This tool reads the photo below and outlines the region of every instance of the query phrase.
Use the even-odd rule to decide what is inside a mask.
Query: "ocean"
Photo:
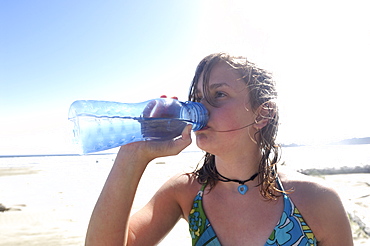
[[[316,168],[314,169],[334,168],[347,167],[352,168],[358,166],[362,167],[370,164],[370,144],[365,144],[361,145],[325,145],[311,146],[289,147],[282,148],[282,161],[285,161],[286,165],[294,169],[299,170],[309,169]]]
[[[280,162],[285,162],[285,164],[295,169],[319,168],[336,167],[346,166],[350,167],[361,166],[370,164],[370,144],[364,144],[360,145],[318,145],[310,146],[288,147],[283,147],[281,155],[282,157]],[[30,169],[40,167],[53,165],[56,169],[61,164],[65,169],[67,165],[81,165],[85,164],[89,165],[93,162],[98,163],[108,163],[114,160],[116,153],[108,154],[98,154],[81,156],[71,155],[63,155],[51,156],[46,155],[24,156],[0,156],[0,168],[28,168]],[[201,151],[197,151],[193,149],[189,150],[185,149],[180,155],[181,157],[181,166],[184,164],[191,167],[197,164],[199,158],[203,155]],[[166,161],[173,159],[173,157],[168,157]],[[159,162],[164,159],[165,158],[160,158]]]

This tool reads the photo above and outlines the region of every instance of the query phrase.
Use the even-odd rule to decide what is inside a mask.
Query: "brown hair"
[[[250,99],[252,110],[255,110],[261,106],[270,113],[266,116],[260,116],[268,119],[268,124],[264,127],[256,132],[259,137],[258,145],[262,156],[259,165],[259,173],[258,177],[261,195],[267,199],[277,199],[277,192],[276,181],[277,169],[276,165],[279,160],[280,148],[275,142],[278,126],[278,121],[279,117],[276,102],[277,94],[274,82],[270,73],[257,67],[254,63],[249,62],[245,57],[234,57],[224,53],[216,53],[205,57],[198,65],[190,88],[188,100],[193,101],[199,100],[196,95],[197,85],[202,73],[203,75],[203,92],[206,101],[214,106],[212,99],[209,95],[209,91],[208,87],[210,74],[214,66],[220,62],[224,62],[228,64],[234,69],[239,72],[249,91]],[[215,165],[215,156],[209,153],[205,153],[203,165],[198,169],[193,172],[197,177],[198,183],[205,183],[209,184],[211,189],[214,187],[218,180]]]

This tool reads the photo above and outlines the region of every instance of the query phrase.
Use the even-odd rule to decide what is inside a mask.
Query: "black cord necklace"
[[[217,177],[218,180],[224,182],[235,182],[241,184],[238,187],[238,192],[243,195],[248,191],[248,186],[244,184],[249,181],[252,181],[257,177],[258,173],[258,172],[253,175],[248,179],[243,181],[241,180],[234,179],[230,179],[220,174],[216,168],[215,169],[215,170],[218,176],[222,177],[221,178]]]

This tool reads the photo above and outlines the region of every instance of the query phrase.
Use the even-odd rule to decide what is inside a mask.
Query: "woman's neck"
[[[224,176],[231,179],[245,180],[249,178],[257,172],[258,170],[259,163],[261,159],[261,155],[259,151],[257,152],[255,151],[250,153],[246,152],[237,156],[215,156],[215,164],[218,171],[220,173]]]

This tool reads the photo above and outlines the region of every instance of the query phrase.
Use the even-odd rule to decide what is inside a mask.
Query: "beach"
[[[110,155],[24,157],[0,158],[0,202],[7,210],[0,213],[0,246],[25,245],[83,245],[87,227],[91,213],[115,158],[113,154]],[[351,219],[353,234],[356,245],[370,245],[370,228],[370,173],[354,173],[352,174],[318,175],[318,178],[332,185],[338,192]],[[186,151],[174,157],[159,158],[151,162],[145,172],[137,192],[133,207],[133,213],[146,204],[160,186],[169,178],[178,172],[191,172],[200,160],[203,154],[199,151]],[[181,220],[163,241],[159,245],[186,245],[191,245],[187,222]],[[361,161],[361,165],[368,164]]]

